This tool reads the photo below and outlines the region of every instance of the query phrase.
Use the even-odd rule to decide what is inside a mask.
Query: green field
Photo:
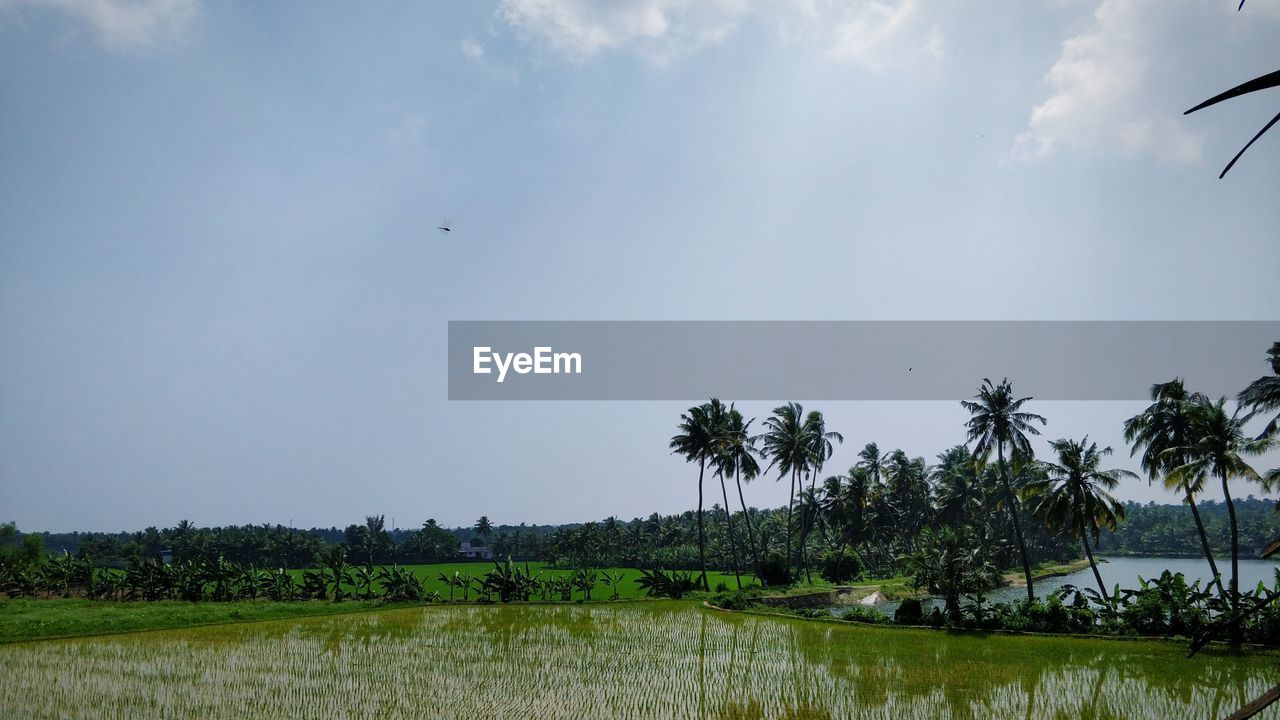
[[[363,601],[347,599],[340,603],[317,600],[290,602],[274,602],[265,600],[228,602],[134,601],[127,602],[53,598],[28,598],[24,599],[0,599],[0,643],[47,638],[188,627],[192,626],[360,612],[388,608],[381,600]],[[450,596],[449,587],[437,576],[442,572],[450,576],[455,572],[479,578],[494,567],[491,563],[452,563],[408,566],[422,580],[428,591],[438,592],[446,601]],[[634,599],[645,597],[643,589],[635,583],[641,572],[635,569],[606,569],[624,577],[618,588],[619,598]],[[736,589],[734,575],[710,571],[707,578],[713,589],[720,583]],[[573,571],[549,569],[541,563],[529,563],[530,570],[547,578],[569,574]],[[613,590],[601,582],[591,595],[596,602],[612,599]],[[463,591],[454,588],[454,602],[463,602]],[[742,575],[743,583],[755,582],[753,575]],[[477,594],[472,589],[467,597],[474,602]],[[574,591],[573,600],[582,599],[582,593]],[[300,577],[304,570],[293,570],[294,577]]]
[[[450,587],[438,577],[442,573],[451,577],[454,573],[466,574],[478,579],[494,568],[494,562],[476,562],[472,563],[445,563],[402,566],[412,570],[417,577],[424,582],[427,591],[439,593],[444,600],[450,598]],[[592,599],[610,599],[614,591],[603,582],[603,573],[621,574],[624,578],[618,589],[619,598],[638,598],[644,596],[644,591],[635,581],[641,576],[641,571],[633,568],[604,568],[596,570],[600,582],[592,594]],[[572,570],[555,569],[542,562],[515,562],[522,569],[527,565],[531,574],[540,574],[544,580],[573,574]],[[733,572],[707,571],[708,583],[713,591],[722,582],[729,590],[737,587]],[[741,576],[744,586],[756,582],[753,574],[744,572]],[[456,601],[462,599],[462,591],[454,588],[453,596]],[[300,578],[305,570],[291,570],[296,578]],[[581,599],[581,593],[574,592],[573,599]],[[469,598],[474,599],[474,589]],[[698,577],[696,570],[693,577]]]
[[[320,601],[281,602],[259,601],[241,601],[228,603],[168,601],[144,602],[117,602],[57,598],[53,599],[7,599],[0,602],[0,643],[56,637],[78,636],[266,620],[367,611],[389,607],[380,601],[354,601],[339,603]]]
[[[428,606],[378,612],[74,639],[0,645],[0,717],[43,718],[370,718],[379,717],[488,718],[866,718],[1219,718],[1280,679],[1277,654],[1228,655],[1215,650],[1187,660],[1180,644],[1041,637],[987,636],[879,628],[721,613],[688,601],[582,605]]]

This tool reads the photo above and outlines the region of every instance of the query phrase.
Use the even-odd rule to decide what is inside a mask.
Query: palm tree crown
[[[993,450],[1000,454],[1007,445],[1015,457],[1028,459],[1033,455],[1028,435],[1040,435],[1033,423],[1046,424],[1046,419],[1040,415],[1021,411],[1022,406],[1032,397],[1014,398],[1011,385],[1006,378],[998,385],[985,378],[974,401],[961,401],[962,406],[972,414],[967,424],[969,429],[968,440],[975,443],[973,450],[975,458],[988,459]]]
[[[1123,505],[1110,494],[1123,478],[1137,478],[1136,473],[1122,469],[1100,469],[1102,459],[1112,453],[1112,447],[1100,448],[1086,436],[1082,441],[1059,439],[1052,442],[1051,446],[1057,456],[1057,463],[1045,462],[1046,478],[1031,485],[1028,489],[1028,495],[1037,498],[1033,512],[1052,527],[1069,532],[1072,537],[1079,539],[1087,534],[1096,538],[1101,528],[1115,530],[1124,517]]]
[[[1260,437],[1275,435],[1280,427],[1280,341],[1272,345],[1267,354],[1273,375],[1258,378],[1240,392],[1237,399],[1242,406],[1249,407],[1254,413],[1278,411],[1276,415],[1268,422]]]

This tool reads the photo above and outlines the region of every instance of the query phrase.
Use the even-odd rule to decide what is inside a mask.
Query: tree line
[[[901,456],[884,458],[873,442],[865,446],[847,473],[818,480],[842,435],[828,428],[821,412],[790,403],[775,408],[755,436],[736,409],[714,398],[683,413],[669,448],[697,467],[700,562],[705,590],[704,484],[709,470],[728,506],[726,481],[734,481],[748,522],[740,483],[773,473],[790,487],[781,552],[755,540],[749,521],[745,539],[734,534],[731,512],[724,517],[735,573],[749,557],[757,575],[769,582],[810,575],[808,538],[815,528],[825,530],[828,552],[855,551],[849,562],[897,559],[927,590],[944,598],[949,616],[959,617],[959,596],[991,586],[1005,567],[997,559],[1000,547],[1014,547],[1030,603],[1035,601],[1033,567],[1036,555],[1032,534],[1037,529],[1081,548],[1090,565],[1104,605],[1110,602],[1093,554],[1103,530],[1117,531],[1125,517],[1126,507],[1110,494],[1123,482],[1138,481],[1139,475],[1125,469],[1104,467],[1113,450],[1084,438],[1059,438],[1050,442],[1051,458],[1036,458],[1031,441],[1048,420],[1026,409],[1033,397],[1018,397],[1009,381],[984,379],[973,399],[960,402],[968,414],[966,442],[940,454],[934,467]],[[1276,447],[1280,412],[1280,341],[1267,351],[1272,373],[1243,388],[1229,410],[1226,397],[1215,399],[1187,389],[1180,378],[1152,385],[1149,407],[1124,422],[1125,437],[1149,481],[1158,481],[1184,498],[1217,594],[1237,618],[1242,612],[1239,582],[1240,527],[1230,482],[1243,479],[1269,491],[1280,485],[1280,468],[1261,473],[1249,462]],[[1220,489],[1227,515],[1229,574],[1220,571],[1197,501],[1215,482]],[[1257,417],[1266,423],[1257,435],[1245,428]]]

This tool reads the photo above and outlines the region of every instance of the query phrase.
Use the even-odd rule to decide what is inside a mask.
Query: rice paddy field
[[[2,645],[0,654],[0,718],[388,718],[790,718],[1219,718],[1280,680],[1280,656],[1271,653],[1234,656],[1215,651],[1187,660],[1180,644],[1037,637],[979,636],[825,623],[715,612],[686,601],[592,605],[428,606],[389,611]]]

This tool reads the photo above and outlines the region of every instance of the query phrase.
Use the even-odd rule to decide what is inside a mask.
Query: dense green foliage
[[[1201,555],[1200,542],[1195,533],[1190,508],[1185,504],[1128,503],[1124,504],[1124,519],[1115,531],[1103,530],[1100,535],[1097,549],[1099,553],[1111,555],[1136,555],[1178,557],[1195,557]],[[1280,513],[1276,513],[1276,502],[1250,496],[1235,500],[1242,552],[1245,556],[1254,557],[1270,542],[1280,536]],[[1208,539],[1212,548],[1227,548],[1230,542],[1230,525],[1225,503],[1213,500],[1197,501],[1199,513],[1203,520]]]

